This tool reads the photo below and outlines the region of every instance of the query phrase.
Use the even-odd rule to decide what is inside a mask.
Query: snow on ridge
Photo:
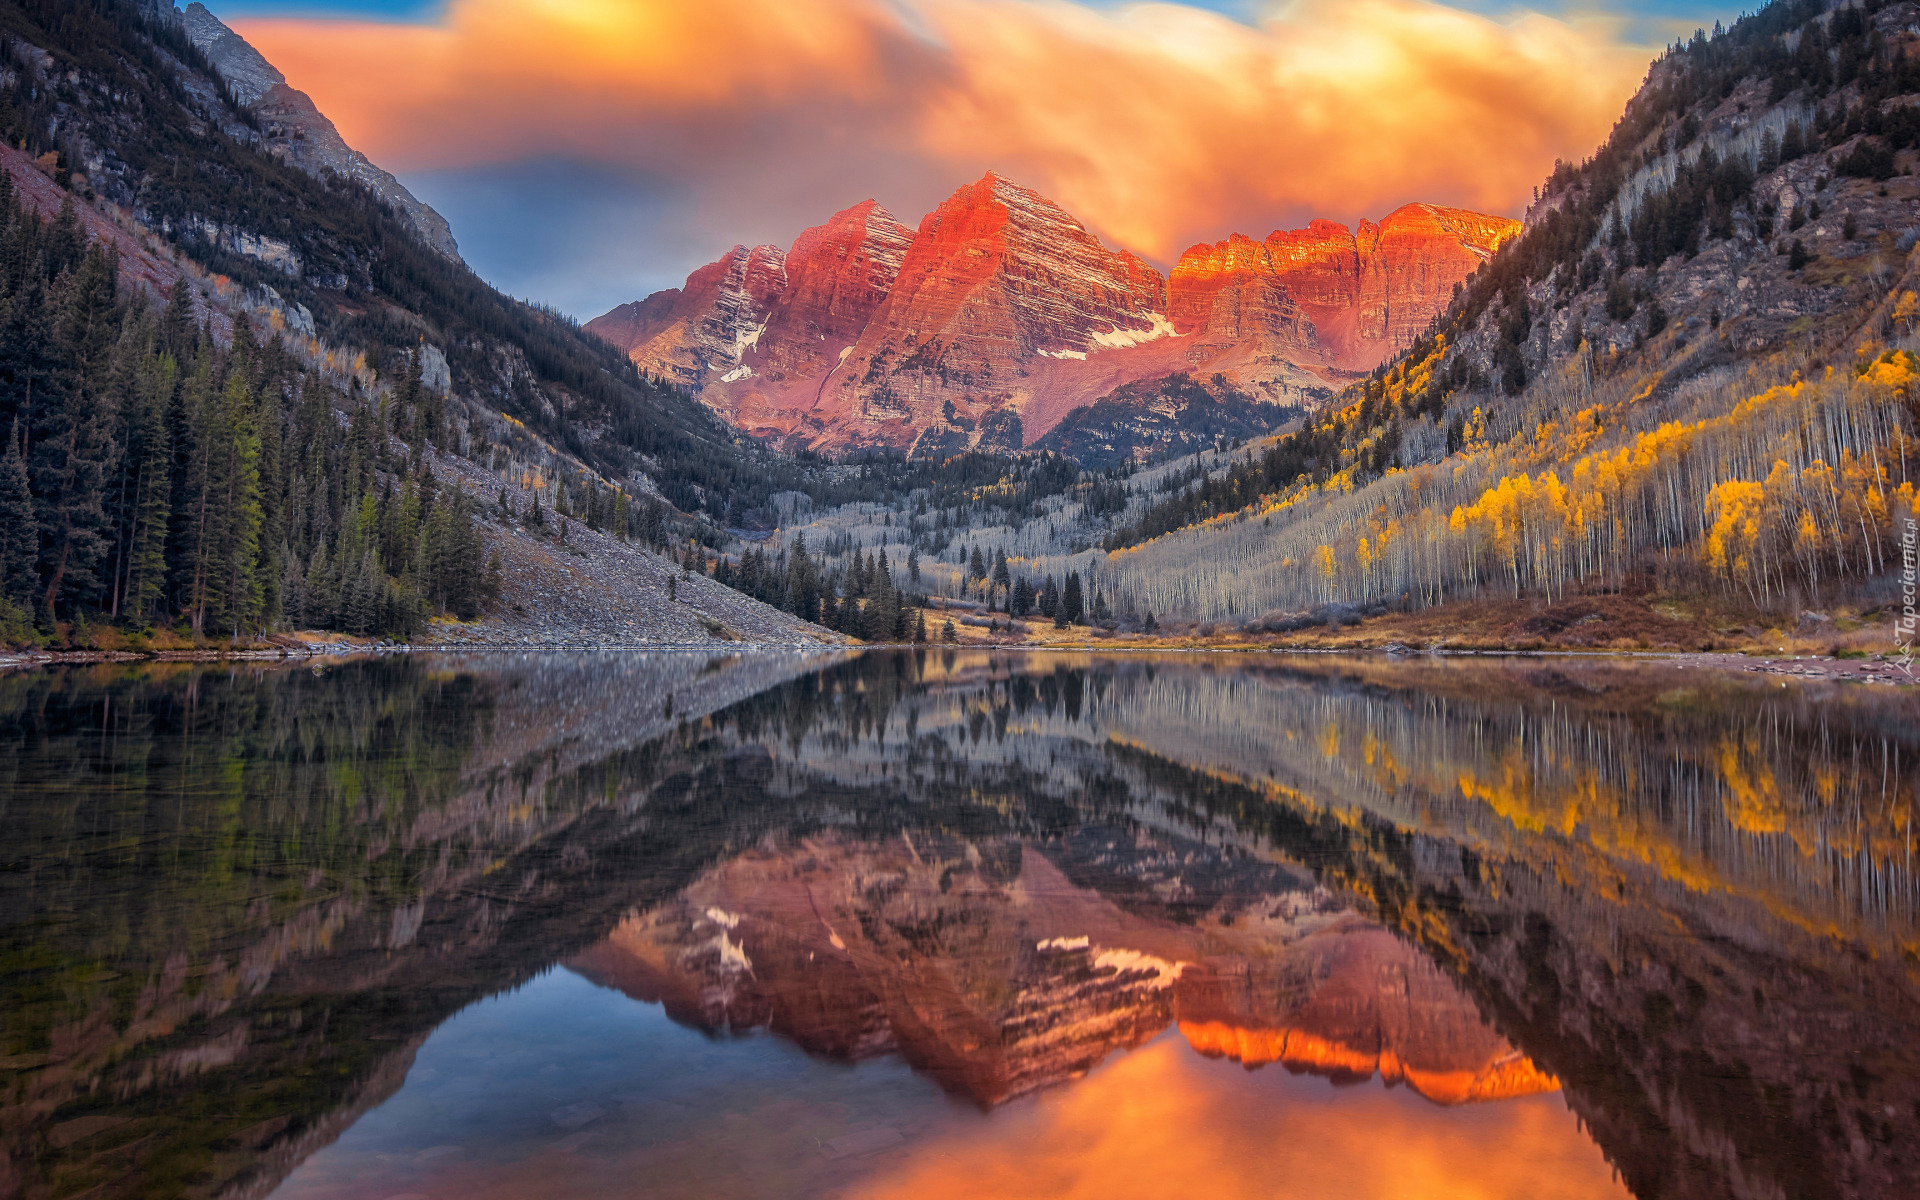
[[[736,361],[748,351],[756,347],[759,339],[766,329],[770,318],[764,318],[756,325],[736,329],[733,356]]]
[[[1141,344],[1164,337],[1178,336],[1175,328],[1166,316],[1158,312],[1147,313],[1151,326],[1144,330],[1115,328],[1105,332],[1097,332],[1090,335],[1094,344],[1103,349],[1123,348]]]
[[[1044,357],[1066,360],[1068,359],[1084,361],[1088,356],[1085,351],[1067,350],[1052,351],[1046,350],[1037,350],[1036,353]]]

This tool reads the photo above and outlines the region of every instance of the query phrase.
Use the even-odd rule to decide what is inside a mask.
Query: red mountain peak
[[[911,230],[869,198],[796,237],[791,249],[739,247],[690,275],[685,285],[618,308],[588,324],[645,368],[686,382],[720,413],[747,430],[830,451],[877,444],[945,453],[992,437],[996,446],[1037,439],[1075,405],[1089,403],[1127,382],[1183,371],[1225,375],[1242,388],[1282,401],[1312,400],[1411,342],[1449,300],[1452,288],[1519,228],[1518,222],[1435,205],[1410,204],[1355,228],[1324,218],[1256,240],[1240,233],[1189,248],[1168,278],[1132,252],[1110,248],[1059,205],[992,170],[957,189]]]

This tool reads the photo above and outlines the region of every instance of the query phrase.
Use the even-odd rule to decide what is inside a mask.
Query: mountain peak
[[[191,40],[200,48],[243,106],[251,107],[274,87],[286,83],[285,76],[252,46],[217,18],[202,4],[195,0],[180,15],[180,23]]]
[[[415,197],[398,179],[350,147],[308,95],[288,85],[284,75],[250,44],[196,0],[177,17],[190,40],[203,52],[240,104],[259,117],[268,149],[277,157],[315,176],[330,172],[353,178],[407,217],[422,241],[451,260],[462,261],[449,225],[439,213]]]
[[[875,444],[934,453],[976,444],[1037,441],[1073,407],[1092,403],[1122,384],[1187,371],[1217,374],[1272,402],[1294,403],[1324,395],[1413,340],[1464,277],[1518,224],[1442,206],[1414,204],[1354,228],[1325,218],[1257,240],[1241,233],[1187,250],[1170,280],[1134,253],[1109,247],[1051,199],[991,170],[960,186],[911,229],[871,198],[849,207],[796,238],[789,250],[739,248],[690,276],[684,288],[615,309],[587,326],[626,350],[643,369],[679,378],[724,416],[751,432],[831,451]]]

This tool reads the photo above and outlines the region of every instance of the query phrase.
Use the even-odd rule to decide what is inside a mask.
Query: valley
[[[581,325],[490,290],[467,270],[438,215],[352,149],[280,72],[204,8],[100,17],[92,27],[176,72],[140,124],[116,120],[54,56],[85,57],[23,12],[10,29],[12,147],[3,149],[15,245],[53,247],[7,283],[18,312],[78,304],[69,264],[94,263],[92,304],[115,331],[84,343],[50,323],[0,368],[10,425],[38,372],[51,372],[66,407],[33,409],[14,441],[25,482],[3,497],[35,528],[6,547],[4,638],[15,646],[99,653],[206,652],[302,636],[516,645],[941,639],[1038,643],[1108,638],[1226,644],[1889,654],[1903,542],[1914,512],[1920,137],[1906,100],[1920,93],[1919,6],[1778,4],[1662,55],[1609,141],[1587,162],[1558,164],[1521,222],[1417,202],[1352,227],[1333,222],[1194,245],[1164,274],[1032,190],[990,171],[909,226],[870,199],[779,245],[741,246],[670,288]],[[166,149],[195,136],[219,137],[226,185],[158,183]],[[70,431],[85,433],[66,468],[43,456]],[[72,140],[42,138],[59,112]]]

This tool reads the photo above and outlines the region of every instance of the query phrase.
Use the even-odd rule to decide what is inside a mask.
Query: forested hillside
[[[1917,396],[1915,243],[1920,237],[1920,187],[1912,174],[1920,139],[1920,5],[1873,0],[1834,7],[1815,0],[1779,0],[1728,28],[1700,34],[1661,57],[1604,147],[1583,165],[1558,165],[1529,215],[1528,228],[1473,278],[1426,338],[1294,433],[1249,450],[1232,470],[1159,501],[1110,532],[1096,570],[1124,607],[1215,618],[1335,604],[1418,607],[1499,594],[1556,598],[1572,590],[1634,587],[1707,596],[1761,610],[1888,601],[1905,521],[1914,508]]]
[[[0,375],[15,384],[0,404],[8,438],[0,466],[0,581],[14,637],[34,617],[96,615],[137,628],[177,614],[194,633],[254,634],[283,623],[364,632],[411,632],[430,611],[472,617],[491,583],[465,495],[441,493],[431,472],[417,470],[418,446],[446,439],[444,405],[420,387],[418,370],[381,406],[308,379],[278,341],[260,347],[243,320],[225,348],[194,323],[184,280],[164,307],[121,294],[113,251],[84,241],[71,206],[46,222],[16,201],[9,176],[0,176]],[[395,451],[389,431],[417,448]]]
[[[89,627],[239,638],[286,627],[411,636],[433,615],[472,617],[500,580],[481,535],[524,532],[565,552],[568,518],[658,545],[723,541],[725,526],[767,520],[776,493],[828,485],[818,465],[773,454],[736,435],[675,389],[641,377],[625,359],[563,317],[501,295],[424,241],[406,217],[354,181],[325,170],[310,174],[274,157],[261,130],[187,38],[174,14],[122,0],[6,0],[0,13],[0,409],[4,456],[0,640],[85,638]],[[491,479],[477,487],[461,460]]]
[[[309,311],[316,341],[379,361],[426,341],[448,359],[452,389],[462,400],[514,417],[543,438],[602,473],[646,472],[679,508],[722,514],[730,505],[751,506],[797,474],[774,456],[757,456],[700,406],[641,376],[622,357],[563,317],[501,295],[467,270],[426,245],[403,216],[340,175],[309,175],[267,154],[257,119],[236,103],[172,18],[144,11],[130,0],[10,0],[0,7],[1,58],[11,67],[0,80],[0,120],[7,141],[35,157],[51,153],[56,181],[131,212],[145,230],[164,236],[198,266],[242,289],[271,288],[290,311],[299,305]]]

